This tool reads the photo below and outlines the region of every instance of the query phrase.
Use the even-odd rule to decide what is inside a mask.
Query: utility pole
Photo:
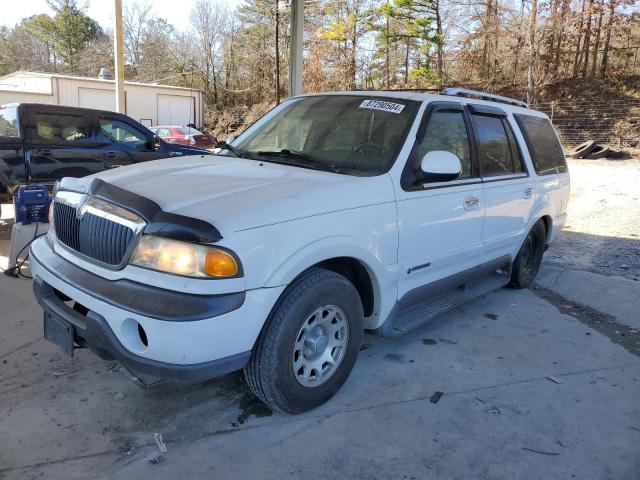
[[[289,74],[289,96],[296,96],[303,93],[302,86],[303,50],[304,14],[304,0],[292,0],[291,7],[292,7],[291,18],[290,41]]]
[[[114,0],[115,6],[115,18],[114,41],[115,84],[116,106],[116,111],[120,113],[126,113],[124,77],[124,65],[123,42],[122,17],[122,0]]]
[[[280,65],[279,42],[280,4],[280,0],[275,0],[276,7],[275,14],[275,73],[276,79],[275,83],[276,95],[276,105],[280,103]]]

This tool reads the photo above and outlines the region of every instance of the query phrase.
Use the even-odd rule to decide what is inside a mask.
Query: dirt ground
[[[571,197],[568,208],[568,221],[558,240],[546,254],[545,260],[552,264],[609,275],[614,275],[640,281],[640,160],[579,160],[569,159],[569,165],[571,176]]]

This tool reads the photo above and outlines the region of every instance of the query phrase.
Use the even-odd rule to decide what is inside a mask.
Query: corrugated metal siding
[[[195,119],[191,119],[196,125],[201,126],[203,121],[202,98],[202,93],[198,90],[177,89],[158,85],[143,85],[126,83],[125,87],[127,115],[138,121],[145,119],[151,119],[154,126],[158,124],[158,95],[167,95],[185,97],[193,97],[195,104]],[[27,102],[33,102],[71,106],[80,106],[80,89],[87,89],[114,92],[115,88],[114,83],[91,79],[55,77],[50,78],[52,86],[53,95],[46,95],[14,91],[0,90],[0,103]],[[115,98],[113,108],[115,111]]]
[[[54,104],[56,103],[54,95],[48,95],[29,93],[8,91],[0,90],[0,104],[14,103],[21,102],[43,103],[48,104]]]

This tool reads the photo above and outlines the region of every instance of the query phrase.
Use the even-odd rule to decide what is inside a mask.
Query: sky
[[[52,10],[48,6],[46,0],[1,0],[2,6],[2,15],[0,15],[0,25],[10,27],[20,22],[21,18],[43,13],[52,14]],[[179,30],[186,30],[189,26],[189,16],[195,0],[149,0],[148,3],[157,15],[165,18]],[[78,0],[78,6],[87,5],[87,14],[98,22],[102,27],[111,28],[114,20],[113,12],[114,6],[113,0]],[[233,9],[242,0],[217,0],[222,3],[226,3]],[[132,5],[136,0],[123,0],[123,7]]]

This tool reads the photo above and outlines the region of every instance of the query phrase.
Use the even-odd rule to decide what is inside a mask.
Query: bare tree
[[[123,13],[123,24],[124,46],[126,62],[133,72],[133,76],[137,76],[140,64],[141,48],[149,31],[150,26],[156,18],[148,1],[136,2],[131,6],[125,6]]]
[[[219,63],[222,52],[222,41],[224,37],[225,27],[228,10],[227,5],[217,1],[207,0],[197,0],[190,15],[190,19],[197,38],[197,43],[195,47],[196,57],[204,77],[204,88],[206,97],[214,104],[218,104],[218,89]]]
[[[534,103],[536,91],[535,86],[536,49],[537,48],[536,41],[537,14],[538,4],[537,0],[531,0],[528,29],[528,53],[527,76],[527,99],[529,103]]]

